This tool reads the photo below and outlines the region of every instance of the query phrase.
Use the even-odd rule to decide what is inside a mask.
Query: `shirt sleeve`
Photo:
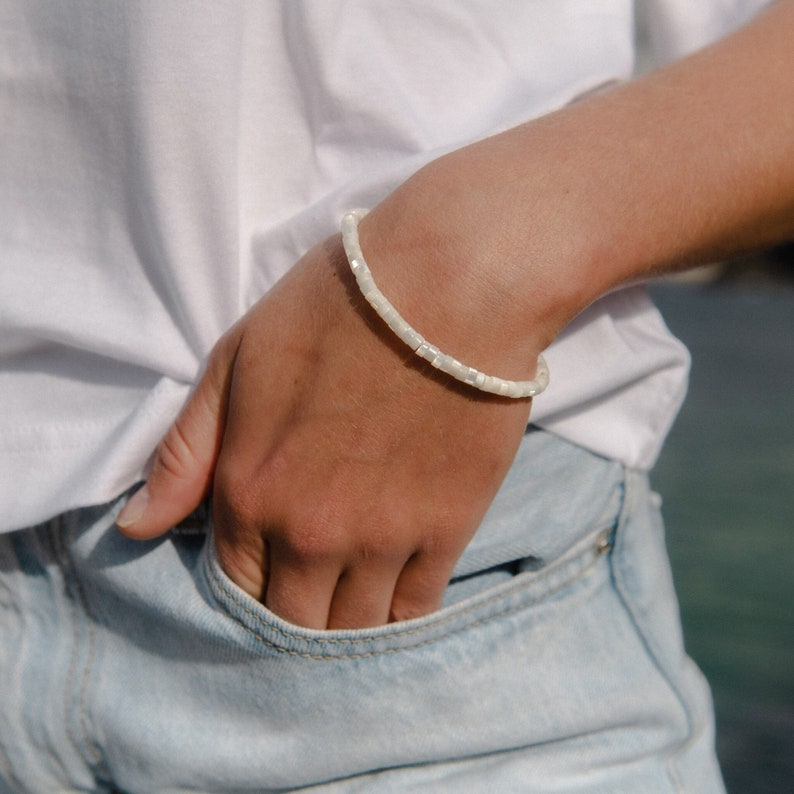
[[[638,0],[639,21],[646,28],[655,65],[662,65],[687,55],[727,35],[745,24],[763,8],[771,4],[772,0],[697,0]]]

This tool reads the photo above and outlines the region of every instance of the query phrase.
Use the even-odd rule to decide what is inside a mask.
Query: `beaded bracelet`
[[[362,252],[358,236],[358,225],[368,210],[358,209],[345,214],[341,222],[342,240],[348,261],[362,295],[393,332],[420,357],[427,361],[434,367],[457,380],[482,391],[505,397],[518,399],[533,397],[544,391],[549,382],[549,371],[542,354],[538,358],[535,380],[512,381],[485,374],[462,363],[428,342],[405,321],[376,285]]]

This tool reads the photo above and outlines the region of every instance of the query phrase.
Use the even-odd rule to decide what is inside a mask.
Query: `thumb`
[[[226,353],[220,344],[210,358],[207,369],[198,384],[195,391],[158,446],[150,473],[144,486],[132,496],[117,517],[116,524],[124,534],[136,539],[147,539],[161,535],[191,513],[209,492],[224,432],[229,386],[234,363],[234,352]]]

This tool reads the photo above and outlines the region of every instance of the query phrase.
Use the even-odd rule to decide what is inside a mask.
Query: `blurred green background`
[[[794,281],[789,280],[794,268],[779,272],[780,260],[773,258],[755,269],[752,262],[737,279],[731,269],[718,272],[715,279],[700,283],[657,282],[650,289],[670,328],[689,346],[693,361],[689,394],[651,479],[662,496],[669,548],[680,601],[687,648],[712,683],[718,722],[718,750],[729,794],[788,794],[794,791],[794,463]]]

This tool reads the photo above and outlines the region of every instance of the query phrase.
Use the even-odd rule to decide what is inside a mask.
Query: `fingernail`
[[[134,524],[141,519],[147,508],[149,501],[149,495],[148,488],[145,484],[141,489],[136,492],[129,500],[117,517],[116,521],[117,527],[126,528]]]

